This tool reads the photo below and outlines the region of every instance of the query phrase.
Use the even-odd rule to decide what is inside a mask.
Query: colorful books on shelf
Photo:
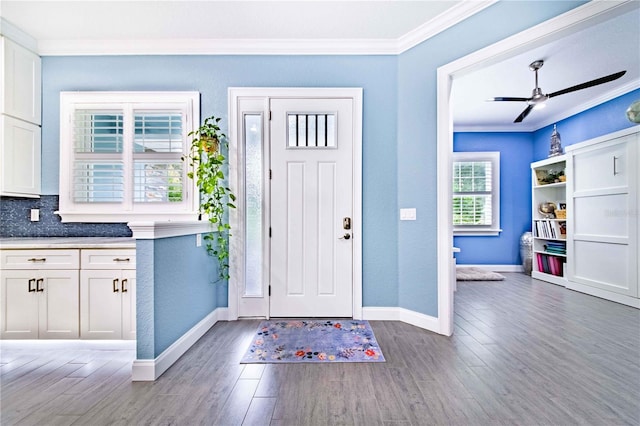
[[[566,222],[562,221],[552,220],[535,220],[535,236],[540,238],[557,239],[566,239]]]
[[[537,257],[538,269],[541,272],[558,276],[563,276],[563,258],[551,255],[536,253]]]
[[[562,242],[555,242],[549,241],[544,244],[545,253],[546,252],[553,254],[566,255],[566,243]]]

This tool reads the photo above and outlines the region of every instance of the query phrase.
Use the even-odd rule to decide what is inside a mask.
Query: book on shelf
[[[544,245],[544,251],[550,253],[555,254],[566,255],[566,243],[562,242],[557,242],[547,241]]]
[[[564,259],[550,254],[549,255],[540,253],[536,253],[538,266],[538,270],[541,272],[561,277],[563,276],[563,267]]]
[[[536,237],[542,238],[557,239],[566,239],[566,223],[554,220],[534,220],[535,225]]]

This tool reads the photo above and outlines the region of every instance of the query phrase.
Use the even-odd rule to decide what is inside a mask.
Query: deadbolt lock
[[[352,229],[351,228],[351,218],[349,217],[345,217],[343,220],[343,229],[348,230]]]

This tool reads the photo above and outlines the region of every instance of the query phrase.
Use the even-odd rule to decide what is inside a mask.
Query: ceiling
[[[248,42],[279,41],[316,42],[338,41],[366,48],[361,42],[391,50],[404,38],[408,38],[416,31],[428,31],[428,27],[438,28],[439,23],[445,22],[449,25],[467,17],[466,11],[476,12],[497,0],[468,1],[454,0],[405,1],[397,0],[342,0],[338,1],[316,0],[282,1],[260,0],[160,0],[114,1],[2,0],[0,12],[5,19],[37,39],[40,50],[53,51],[78,42],[93,43],[96,47],[108,43],[118,45],[119,41],[142,43],[148,46],[158,41],[165,45],[176,40],[197,44],[206,41],[210,48],[230,42]]]
[[[304,0],[297,1],[243,0],[99,1],[1,0],[0,17],[35,39],[38,51],[43,55],[149,53],[271,53],[277,51],[295,53],[397,54],[492,4],[495,0],[473,1],[447,1],[350,0],[338,1]],[[467,75],[454,78],[452,94],[453,116],[456,130],[532,131],[640,86],[640,2],[634,1],[635,5],[631,11],[502,61],[490,64]],[[628,70],[625,76],[613,82],[550,99],[545,109],[532,111],[522,124],[513,124],[513,120],[527,105],[523,102],[485,102],[487,98],[498,96],[529,97],[534,86],[534,74],[528,68],[531,61],[542,59],[546,62],[539,72],[539,84],[545,94],[622,70]]]
[[[505,60],[488,65],[470,74],[454,79],[452,90],[453,117],[455,130],[533,131],[640,87],[640,6],[640,2],[636,2],[635,9],[554,41],[513,56]],[[487,102],[486,99],[497,97],[530,97],[535,84],[535,75],[529,68],[529,64],[538,59],[544,60],[544,65],[539,71],[539,85],[543,93],[550,93],[624,70],[626,74],[617,80],[597,86],[552,98],[547,101],[545,108],[533,111],[520,123],[513,123],[514,119],[526,108],[526,102]]]

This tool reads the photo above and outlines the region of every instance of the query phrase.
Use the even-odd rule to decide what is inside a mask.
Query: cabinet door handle
[[[41,278],[36,280],[36,291],[39,292],[43,292],[44,290],[44,286],[40,287],[40,284],[43,284],[44,280],[45,279]]]
[[[32,286],[36,281],[36,279],[34,278],[28,280],[28,292],[34,292],[37,290],[32,287]]]
[[[620,157],[613,156],[613,175],[615,176],[619,174],[617,170],[617,161],[619,158]]]
[[[119,279],[114,279],[113,282],[113,290],[114,294],[115,292],[119,292],[118,285]]]
[[[129,279],[123,279],[121,284],[121,288],[123,293],[128,291],[126,287],[128,280]]]
[[[116,262],[129,262],[130,260],[130,258],[114,258],[113,261]]]
[[[31,262],[46,262],[46,258],[29,258],[28,261]]]

